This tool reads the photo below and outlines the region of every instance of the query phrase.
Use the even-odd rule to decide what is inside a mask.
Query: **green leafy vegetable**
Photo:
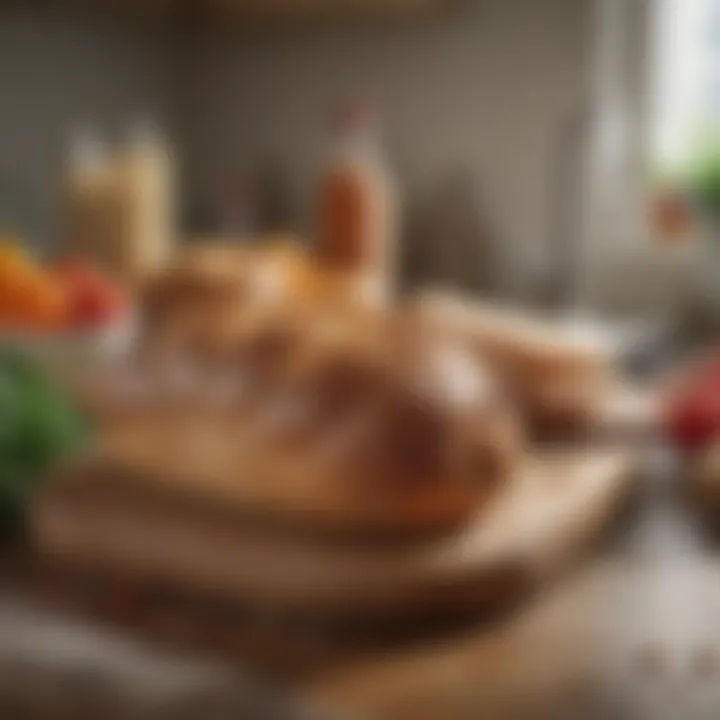
[[[31,362],[19,353],[0,348],[0,535],[7,537],[15,533],[21,525],[27,501],[36,485],[54,464],[78,449],[88,437],[89,425],[66,394]]]

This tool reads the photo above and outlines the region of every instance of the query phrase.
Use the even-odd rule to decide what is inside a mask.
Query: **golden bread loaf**
[[[521,439],[514,411],[486,367],[456,341],[441,337],[397,313],[381,312],[330,313],[309,324],[291,309],[247,316],[194,367],[195,382],[183,395],[166,394],[147,403],[130,403],[122,413],[106,413],[101,456],[150,483],[234,506],[238,509],[336,529],[364,532],[436,532],[456,527],[480,511],[502,483],[510,480],[521,451]],[[162,385],[170,375],[166,358],[153,368]]]
[[[529,425],[535,433],[544,436],[562,435],[587,426],[595,417],[612,380],[612,364],[608,352],[592,337],[548,320],[543,320],[526,313],[501,309],[467,299],[453,293],[437,291],[423,293],[413,302],[412,310],[437,328],[460,339],[494,370],[499,378],[514,394]]]

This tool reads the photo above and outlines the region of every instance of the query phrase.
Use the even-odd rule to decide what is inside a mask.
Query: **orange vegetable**
[[[5,326],[39,329],[56,329],[63,326],[67,318],[67,299],[64,291],[51,274],[43,270],[23,253],[13,246],[0,246],[0,323]]]
[[[21,313],[27,324],[38,329],[60,329],[66,325],[69,316],[68,309],[67,294],[53,280],[46,278],[41,283],[30,288],[23,305]]]

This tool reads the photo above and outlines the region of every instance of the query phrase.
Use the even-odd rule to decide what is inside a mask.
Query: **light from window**
[[[709,123],[719,124],[720,120],[720,0],[655,0],[657,4],[657,17],[654,67],[656,71],[655,93],[653,100],[653,149],[655,162],[664,167],[671,167],[683,162],[691,151],[699,129]]]

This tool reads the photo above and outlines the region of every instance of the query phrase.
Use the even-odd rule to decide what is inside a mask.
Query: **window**
[[[655,55],[656,80],[653,113],[653,132],[652,143],[655,160],[662,165],[674,165],[686,157],[700,129],[720,122],[720,0],[654,0],[657,4]]]

